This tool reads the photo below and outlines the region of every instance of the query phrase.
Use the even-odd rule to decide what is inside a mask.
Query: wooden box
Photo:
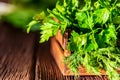
[[[67,48],[68,36],[69,35],[67,31],[64,35],[64,38],[61,34],[59,30],[57,34],[54,38],[53,36],[50,40],[51,42],[51,53],[54,58],[56,63],[58,66],[60,70],[63,75],[68,76],[74,75],[73,72],[72,74],[66,64],[64,64],[64,59],[66,56],[70,56],[71,54],[71,52],[67,50],[66,46]],[[80,66],[79,69],[79,75],[84,76],[90,75],[94,75],[94,73],[88,73],[84,67],[82,66]],[[100,70],[101,75],[106,75],[105,72],[106,71]]]
[[[59,30],[56,36],[51,38],[50,40],[51,42],[51,53],[54,58],[55,61],[59,68],[61,72],[64,76],[73,76],[74,74],[73,72],[72,74],[66,64],[64,64],[64,58],[71,55],[71,52],[67,50],[67,45],[69,33],[68,35],[69,32],[67,32],[62,36],[61,32],[60,31],[60,30]],[[79,75],[81,76],[85,76],[96,75],[93,73],[88,73],[84,67],[82,66],[80,66],[79,69]],[[106,75],[106,74],[104,70],[100,70],[100,74],[102,75]],[[120,73],[120,69],[117,69],[117,72]]]

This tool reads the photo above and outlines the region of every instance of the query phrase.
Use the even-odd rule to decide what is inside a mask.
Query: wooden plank
[[[109,80],[105,77],[107,76],[98,77],[100,76],[82,76],[75,78],[77,77],[71,76],[63,76],[55,62],[50,52],[50,41],[47,42],[42,44],[38,44],[38,47],[36,57],[36,69],[35,74],[36,74],[35,76],[35,80]]]
[[[34,34],[26,35],[28,34],[23,33],[20,31],[16,29],[12,28],[9,26],[3,25],[5,26],[0,25],[0,80],[34,80],[34,57],[33,53],[34,51]]]
[[[56,63],[55,63],[53,58],[52,57],[50,53],[50,44],[48,41],[47,43],[39,44],[38,43],[38,48],[36,56],[37,60],[36,58],[36,73],[35,80],[63,80],[63,76],[61,75],[60,71],[56,65]]]

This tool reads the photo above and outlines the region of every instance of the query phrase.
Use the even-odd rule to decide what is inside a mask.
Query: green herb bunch
[[[76,73],[77,72],[80,65],[84,66],[87,70],[88,72],[92,72],[96,74],[96,75],[100,75],[99,70],[101,69],[105,70],[110,80],[119,80],[120,78],[120,77],[116,69],[118,69],[120,66],[120,49],[118,43],[117,45],[118,38],[119,40],[120,24],[120,4],[119,0],[96,0],[98,1],[87,0],[81,1],[83,0],[62,0],[64,1],[59,1],[56,3],[56,7],[52,10],[48,10],[49,14],[46,18],[43,12],[40,15],[45,17],[41,19],[34,20],[35,24],[37,22],[43,23],[42,24],[40,27],[40,33],[42,34],[41,37],[40,42],[44,42],[48,40],[50,37],[55,36],[58,30],[61,30],[61,33],[64,34],[68,29],[71,30],[68,43],[68,51],[69,49],[72,53],[71,55],[65,58],[65,63],[67,64],[71,71],[72,72]],[[57,22],[52,18],[56,18],[58,20]],[[29,33],[30,28],[29,26],[28,31]]]

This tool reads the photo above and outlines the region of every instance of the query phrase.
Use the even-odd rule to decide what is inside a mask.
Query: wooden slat
[[[34,35],[32,34],[28,35],[16,29],[12,28],[9,26],[3,25],[5,26],[1,25],[0,26],[0,80],[34,80],[34,58],[33,54],[34,50]]]

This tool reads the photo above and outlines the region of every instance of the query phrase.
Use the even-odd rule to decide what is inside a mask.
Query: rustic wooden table
[[[73,76],[63,76],[60,72],[53,58],[50,53],[50,43],[49,41],[45,43],[41,44],[38,43],[39,37],[40,36],[34,33],[28,34],[27,34],[18,29],[16,29],[12,27],[7,24],[0,24],[0,80],[107,80],[107,77],[105,76],[100,77],[98,76],[82,76],[78,78],[76,78]]]

